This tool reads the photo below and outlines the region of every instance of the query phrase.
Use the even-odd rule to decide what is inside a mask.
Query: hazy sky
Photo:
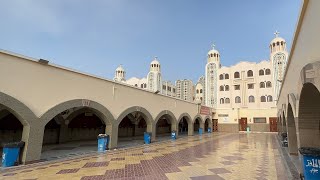
[[[220,52],[222,65],[227,66],[232,65],[240,61],[259,61],[269,59],[269,42],[273,39],[275,30],[280,31],[280,36],[286,39],[290,49],[301,4],[301,0],[154,0],[40,0],[0,0],[0,48],[36,58],[48,59],[53,63],[112,79],[114,75],[114,70],[121,63],[127,72],[127,79],[132,76],[143,77],[148,74],[150,61],[157,55],[162,67],[163,79],[174,81],[178,79],[191,79],[195,82],[204,73],[207,53],[211,48],[212,42]]]

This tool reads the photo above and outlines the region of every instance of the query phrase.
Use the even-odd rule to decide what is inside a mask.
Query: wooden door
[[[277,118],[275,117],[270,117],[269,120],[270,128],[270,132],[277,132]]]
[[[213,132],[217,132],[218,130],[218,119],[213,119],[213,126],[212,130]]]
[[[239,130],[242,131],[246,131],[247,125],[247,118],[241,118],[239,121]]]

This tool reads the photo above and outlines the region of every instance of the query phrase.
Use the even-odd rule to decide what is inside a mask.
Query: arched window
[[[260,82],[260,88],[265,88],[265,83],[264,82]]]
[[[222,97],[220,100],[220,104],[224,104],[224,99]]]
[[[229,74],[225,74],[225,79],[229,79]]]
[[[250,70],[248,71],[247,72],[247,77],[252,77],[253,76],[253,72],[254,71]]]
[[[200,91],[201,94],[203,92],[201,88]]]
[[[201,102],[203,99],[201,96],[200,98]]]
[[[219,79],[222,80],[223,80],[223,74],[220,74]]]
[[[236,98],[235,96],[235,103],[241,103],[241,99],[238,95]]]
[[[268,97],[267,95],[267,100],[268,102],[272,102],[273,100],[272,96],[270,94]]]
[[[261,102],[266,102],[266,97],[265,96],[261,96]]]
[[[254,103],[255,101],[255,100],[254,96],[250,95],[252,96],[249,96],[249,103]]]
[[[272,85],[270,81],[269,81],[267,82],[266,83],[266,87],[268,88],[272,87]]]
[[[196,91],[197,95],[199,92],[198,88]]]
[[[271,74],[271,70],[270,69],[266,69],[265,71],[265,75],[270,75]]]
[[[225,91],[229,91],[229,85],[226,85],[225,87]]]
[[[260,69],[259,72],[259,76],[263,76],[264,74],[264,70]]]
[[[224,86],[221,85],[220,87],[220,91],[224,91]]]
[[[234,78],[239,78],[240,76],[239,72],[235,72],[234,74]]]
[[[229,104],[230,103],[230,99],[228,98],[226,98],[225,101],[226,104]]]

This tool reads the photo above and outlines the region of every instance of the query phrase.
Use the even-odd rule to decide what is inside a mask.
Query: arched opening
[[[298,155],[298,149],[297,138],[295,122],[294,115],[292,109],[291,104],[288,104],[287,121],[288,121],[287,125],[288,123],[288,143],[289,153],[292,155]]]
[[[241,98],[238,96],[236,96],[235,99],[235,103],[241,103]]]
[[[210,122],[210,118],[206,118],[204,125],[204,130],[202,131],[207,132],[208,132],[208,128],[211,128],[211,133],[213,131],[212,126],[212,122]]]
[[[2,159],[2,155],[3,149],[2,144],[4,143],[21,141],[23,129],[23,125],[16,116],[7,109],[2,109],[1,111],[0,109],[0,159]],[[0,165],[2,162],[1,160]]]
[[[310,83],[305,83],[301,91],[299,103],[298,125],[299,129],[299,141],[300,147],[320,147],[320,110],[319,112],[320,106],[320,94],[318,90],[314,85]]]
[[[144,132],[147,132],[147,119],[146,115],[141,112],[136,111],[130,113],[120,120],[121,121],[118,127],[118,147],[127,147],[133,145],[139,144],[143,144],[144,143],[143,138]]]
[[[239,72],[235,72],[234,74],[234,78],[240,78],[240,73]]]
[[[254,96],[250,95],[252,96],[249,96],[249,103],[254,103],[255,101],[255,100]]]
[[[180,120],[178,126],[179,133],[180,137],[182,135],[188,135],[189,129],[189,122],[186,116],[183,116]]]
[[[196,118],[194,122],[194,132],[198,133],[199,132],[200,124],[200,120],[201,122],[200,118]]]
[[[229,104],[230,103],[230,99],[228,98],[226,98],[225,101],[226,104]]]
[[[253,72],[254,71],[251,70],[247,71],[247,77],[253,77]]]
[[[156,118],[156,136],[158,141],[162,139],[167,139],[171,137],[171,131],[176,130],[174,116],[171,112],[169,115],[169,113],[165,111],[164,113],[159,113],[161,114],[157,115],[161,117]]]
[[[42,146],[42,150],[41,159],[46,160],[50,160],[88,153],[93,151],[97,151],[97,135],[105,133],[106,125],[104,121],[102,116],[95,110],[91,108],[87,107],[75,107],[64,111],[58,114],[51,119],[45,126]]]
[[[226,85],[225,87],[225,91],[229,91],[229,85]]]
[[[265,70],[261,69],[259,71],[259,76],[263,76],[264,75],[264,71]]]

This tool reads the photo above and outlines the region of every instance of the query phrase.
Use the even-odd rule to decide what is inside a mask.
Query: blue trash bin
[[[208,133],[211,133],[212,132],[211,128],[208,128]]]
[[[151,142],[151,133],[145,132],[144,133],[144,143],[146,144],[150,144]]]
[[[199,128],[199,135],[202,135],[203,133],[203,129],[201,128]]]
[[[109,135],[103,134],[99,134],[97,138],[98,140],[98,152],[103,152],[108,149],[109,137]]]
[[[171,134],[171,138],[172,140],[176,140],[176,131],[172,131]]]
[[[3,146],[2,163],[2,167],[8,167],[16,165],[14,164],[19,164],[19,158],[20,150],[24,145],[25,143],[22,141],[18,142],[16,142],[4,144]]]
[[[302,147],[299,149],[300,154],[303,155],[303,166],[304,176],[305,180],[319,180],[320,178],[320,148]]]

